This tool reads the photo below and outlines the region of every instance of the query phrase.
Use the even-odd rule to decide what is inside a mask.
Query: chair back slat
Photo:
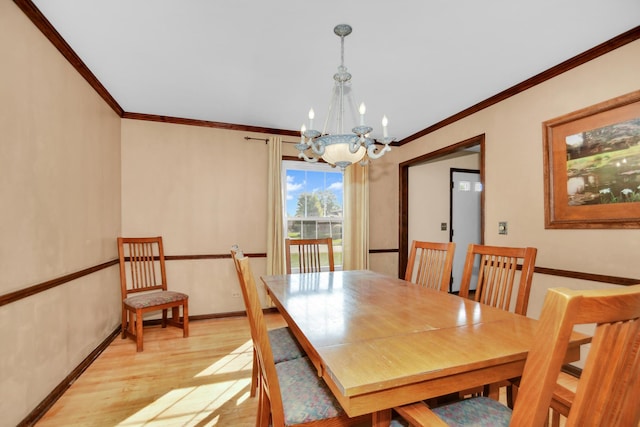
[[[121,237],[117,240],[121,248],[119,252],[120,256],[120,261],[121,279],[123,298],[129,294],[154,290],[167,290],[167,286],[166,273],[164,265],[164,255],[162,241],[162,237],[146,238],[126,238]]]
[[[413,240],[405,275],[405,280],[412,282],[421,286],[440,290],[447,293],[449,287],[455,249],[455,243],[451,242],[444,243],[419,241]]]
[[[637,426],[640,422],[640,353],[640,284],[619,289],[580,291],[559,288],[548,290],[533,347],[528,356],[511,422],[515,426],[532,426],[543,425],[548,416],[548,410],[561,366],[564,362],[569,340],[575,325],[584,324],[596,324],[595,331],[587,357],[566,422],[566,427],[583,426]]]
[[[287,274],[291,274],[292,270],[292,264],[293,254],[298,254],[297,267],[299,273],[319,272],[323,270],[322,254],[327,253],[327,261],[324,265],[328,271],[334,271],[335,267],[334,263],[333,244],[331,237],[321,239],[285,239],[286,268]],[[324,247],[326,251],[321,250]]]
[[[524,248],[492,246],[469,244],[461,280],[460,291],[461,296],[468,298],[475,267],[475,262],[479,257],[479,266],[477,270],[477,279],[475,293],[475,300],[479,302],[519,314],[526,315],[537,252],[536,248],[528,247]],[[511,302],[516,282],[518,286],[516,300],[512,311]],[[518,271],[520,261],[522,271]]]
[[[155,265],[154,260],[153,247],[151,243],[128,243],[126,246],[128,247],[130,255],[131,277],[132,288],[138,289],[152,287],[157,285],[155,271]]]
[[[515,280],[517,268],[517,258],[513,257],[499,256],[487,254],[481,256],[480,263],[478,284],[476,290],[476,299],[480,302],[509,311],[513,287]]]
[[[575,398],[570,411],[571,421],[567,426],[598,425],[606,426],[623,425],[638,425],[638,420],[634,418],[635,411],[626,403],[630,400],[640,403],[640,388],[638,384],[638,377],[640,373],[640,368],[638,347],[640,346],[640,322],[637,318],[629,321],[601,324],[597,326],[591,345],[588,358],[584,370],[585,374],[579,380]],[[590,391],[596,389],[600,389],[597,394]]]

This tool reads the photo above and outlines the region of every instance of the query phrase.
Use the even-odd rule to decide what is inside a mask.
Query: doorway
[[[398,277],[403,278],[406,268],[410,243],[409,236],[409,189],[410,185],[409,178],[409,171],[411,167],[420,165],[430,162],[435,162],[456,156],[465,151],[472,150],[477,152],[480,158],[479,163],[480,182],[484,183],[484,146],[485,136],[482,134],[421,156],[405,161],[399,165],[399,195],[400,199],[399,214],[399,240]],[[484,196],[485,190],[480,193],[480,234],[482,240],[484,233]],[[444,199],[432,201],[435,203],[449,204]]]
[[[450,168],[450,241],[456,244],[452,273],[449,292],[459,292],[461,279],[466,257],[468,245],[481,243],[481,200],[482,184],[480,180],[480,170]],[[470,283],[477,283],[473,279]],[[476,267],[473,272],[478,272]]]

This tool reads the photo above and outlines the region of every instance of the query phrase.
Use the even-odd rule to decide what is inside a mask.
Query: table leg
[[[485,385],[484,388],[483,395],[495,400],[499,400],[499,393],[500,389],[499,385],[494,383],[494,384]]]
[[[388,427],[391,421],[392,409],[383,410],[379,411],[373,413],[372,418],[372,427]]]

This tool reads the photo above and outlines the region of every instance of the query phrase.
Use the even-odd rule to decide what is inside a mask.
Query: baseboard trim
[[[61,382],[49,394],[32,412],[17,425],[20,427],[33,426],[53,405],[75,381],[111,343],[119,334],[121,329],[120,325],[101,343]]]
[[[582,369],[570,364],[566,364],[562,366],[561,371],[570,375],[576,378],[580,378],[582,373]]]

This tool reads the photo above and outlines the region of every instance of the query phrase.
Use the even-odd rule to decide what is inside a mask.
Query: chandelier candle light
[[[365,124],[366,107],[363,102],[358,106],[359,120],[356,126],[351,129],[352,133],[345,133],[343,129],[345,122],[345,113],[347,109],[355,113],[355,108],[351,87],[351,76],[344,64],[344,38],[352,32],[351,26],[344,24],[334,27],[334,33],[341,38],[341,64],[338,68],[338,72],[333,76],[335,82],[327,116],[322,132],[313,129],[315,113],[311,108],[309,112],[309,130],[302,124],[301,131],[301,142],[295,146],[300,152],[298,157],[308,162],[316,162],[321,158],[328,163],[339,167],[343,170],[348,166],[357,162],[363,165],[368,164],[369,159],[377,159],[390,149],[389,145],[395,138],[388,137],[388,120],[386,116],[382,117],[383,138],[377,141],[384,147],[376,147],[376,141],[368,136],[373,129]],[[327,125],[335,126],[332,133],[328,133]],[[309,150],[312,152],[310,158],[305,152]],[[355,115],[352,122],[356,124]]]

